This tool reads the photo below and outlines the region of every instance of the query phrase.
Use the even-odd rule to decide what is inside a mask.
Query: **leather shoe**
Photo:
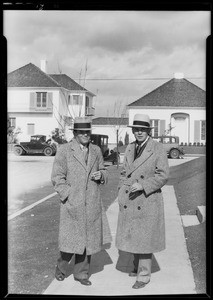
[[[63,281],[65,278],[65,274],[62,273],[58,267],[57,265],[55,273],[55,278],[59,281]]]
[[[75,281],[79,281],[82,285],[90,286],[92,284],[91,281],[90,281],[87,279],[82,279],[74,278]]]
[[[137,289],[145,287],[149,282],[145,283],[141,281],[136,281],[134,285],[132,287],[133,289]]]

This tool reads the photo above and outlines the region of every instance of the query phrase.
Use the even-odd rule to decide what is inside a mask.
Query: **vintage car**
[[[56,154],[57,148],[56,143],[52,143],[50,139],[47,142],[46,140],[46,136],[42,135],[32,135],[31,138],[30,142],[20,142],[20,144],[18,144],[14,145],[14,153],[19,156],[21,155],[28,154],[43,154],[46,156],[51,156]]]
[[[175,159],[180,158],[184,155],[184,149],[179,144],[179,137],[177,136],[170,136],[166,135],[168,136],[157,136],[152,138],[157,141],[163,143],[163,146],[167,152],[169,158]]]

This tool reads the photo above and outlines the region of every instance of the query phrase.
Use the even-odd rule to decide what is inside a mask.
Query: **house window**
[[[37,92],[36,95],[37,96],[36,99],[36,107],[39,108],[47,108],[47,93],[45,92]]]
[[[27,134],[30,135],[34,135],[35,131],[35,124],[31,123],[28,123],[27,126]]]
[[[155,119],[149,121],[151,121],[151,127],[154,127],[151,132],[153,137],[160,135],[159,134],[159,120]]]
[[[71,102],[70,95],[68,95],[68,105],[71,105]]]
[[[206,121],[201,121],[201,140],[206,140]]]
[[[16,118],[9,118],[9,125],[10,127],[14,127],[15,129],[16,125]]]
[[[73,95],[73,105],[79,105],[80,103],[80,99],[79,95]]]

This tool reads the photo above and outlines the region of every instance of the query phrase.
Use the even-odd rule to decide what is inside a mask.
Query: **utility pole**
[[[119,160],[118,147],[118,133],[119,129],[117,127],[116,132],[116,136],[117,150],[117,169],[119,166]]]

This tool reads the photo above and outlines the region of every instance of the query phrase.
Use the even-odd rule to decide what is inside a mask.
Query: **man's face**
[[[75,137],[78,142],[85,146],[89,143],[91,134],[91,131],[85,130],[86,131],[82,130],[76,130],[75,133]]]
[[[136,128],[132,128],[132,131],[135,137],[135,138],[139,144],[145,141],[150,132],[151,129],[149,128],[140,127]]]

